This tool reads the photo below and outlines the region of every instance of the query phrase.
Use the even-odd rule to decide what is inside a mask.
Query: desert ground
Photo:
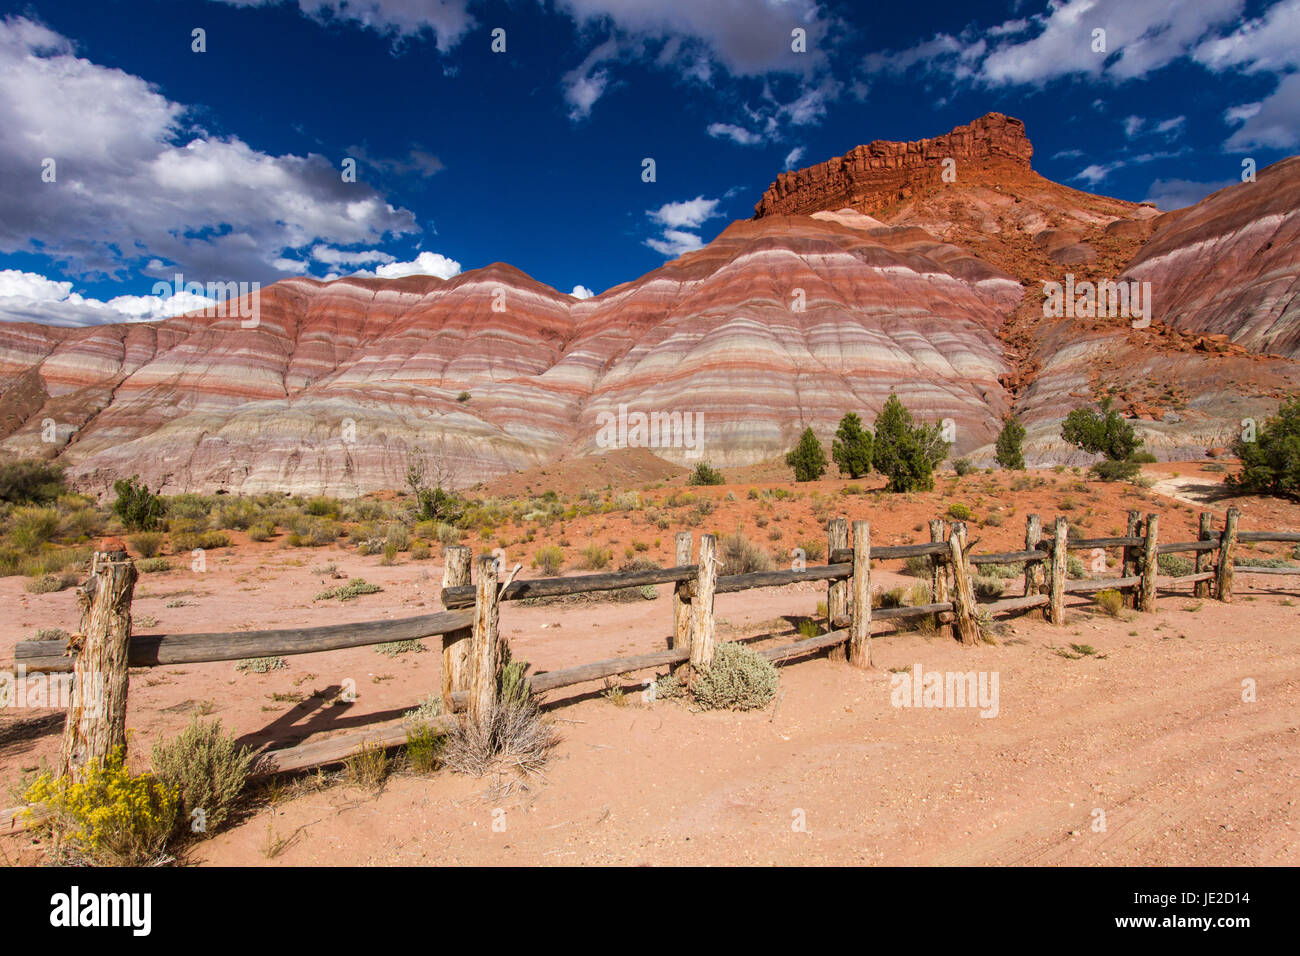
[[[697,712],[681,701],[644,699],[646,672],[556,692],[546,702],[560,739],[543,773],[523,779],[393,773],[378,788],[360,786],[336,768],[259,789],[234,825],[189,849],[186,862],[223,865],[402,864],[1294,864],[1300,861],[1300,576],[1239,576],[1232,605],[1167,591],[1155,613],[1109,616],[1083,595],[1069,601],[1065,626],[1053,628],[1036,612],[998,622],[992,643],[967,649],[941,634],[875,628],[872,670],[821,657],[781,667],[781,691],[772,706],[753,712]],[[1120,534],[1129,507],[1161,514],[1161,540],[1195,539],[1198,511],[1241,508],[1241,529],[1300,530],[1300,506],[1280,499],[1222,497],[1220,470],[1173,462],[1146,467],[1151,488],[1086,481],[1067,469],[941,477],[933,493],[879,497],[873,480],[791,483],[757,468],[724,486],[686,489],[681,475],[617,474],[609,483],[613,491],[638,492],[644,505],[570,520],[561,526],[465,538],[480,552],[500,547],[530,575],[529,555],[544,544],[566,541],[572,553],[590,540],[669,564],[675,531],[742,533],[781,556],[803,541],[825,541],[825,517],[867,518],[877,545],[922,540],[925,521],[962,502],[974,512],[971,535],[979,551],[1019,549],[1027,513],[1061,514],[1090,535]],[[248,746],[280,745],[399,716],[440,685],[436,638],[425,651],[387,657],[368,647],[288,658],[286,668],[259,674],[238,671],[234,662],[132,670],[129,715],[132,765],[147,768],[151,743],[181,730],[194,712],[218,718]],[[438,609],[441,553],[387,565],[350,547],[289,548],[280,536],[259,544],[237,534],[229,547],[210,552],[205,573],[177,570],[140,576],[132,609],[143,631],[172,633],[300,626],[408,616]],[[663,585],[653,601],[502,606],[501,625],[515,655],[542,670],[663,648],[671,630],[670,590]],[[720,638],[790,641],[796,624],[812,615],[826,588],[814,583],[717,597]],[[982,718],[976,708],[902,708],[891,705],[891,680],[916,664],[926,671],[996,672],[1001,693],[996,717]],[[0,782],[7,807],[24,778],[58,753],[60,711],[11,709],[0,715]],[[31,594],[17,576],[0,579],[0,659],[39,628],[76,627],[73,592]],[[39,837],[14,833],[0,840],[0,857],[11,864],[40,862]],[[344,603],[312,598],[325,588],[360,576],[384,589]],[[892,561],[873,571],[873,584],[884,588],[915,583]],[[1287,545],[1244,546],[1238,556],[1289,557]],[[355,704],[333,700],[347,677],[357,684]],[[551,474],[552,487],[592,476]],[[792,494],[781,501],[762,493],[778,487]]]

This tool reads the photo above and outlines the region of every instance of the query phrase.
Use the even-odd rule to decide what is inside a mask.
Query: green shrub
[[[1176,554],[1168,553],[1166,554],[1158,554],[1157,559],[1159,572],[1167,576],[1178,577],[1189,575],[1195,573],[1195,560]]]
[[[137,570],[143,573],[154,573],[170,571],[172,569],[172,565],[169,559],[165,557],[154,557],[152,558],[146,558],[136,562]]]
[[[600,570],[608,566],[612,560],[612,549],[592,543],[581,550],[581,567],[590,570]]]
[[[1010,470],[1024,470],[1025,464],[1022,449],[1022,444],[1026,434],[1026,430],[1014,414],[1006,418],[996,440],[996,460],[1002,468]]]
[[[52,832],[63,861],[98,866],[142,866],[160,863],[175,826],[179,797],[177,791],[149,774],[132,775],[124,766],[124,756],[120,748],[110,759],[86,763],[76,782],[69,777],[55,778],[51,772],[42,773],[25,792],[25,802],[48,811],[49,817],[38,826]]]
[[[932,490],[933,486],[933,473],[935,468],[947,455],[950,445],[942,439],[939,426],[914,423],[912,416],[895,394],[891,393],[875,423],[874,432],[873,465],[875,470],[889,477],[888,489],[895,493]]]
[[[386,642],[374,645],[374,650],[378,653],[391,658],[406,653],[423,653],[429,649],[420,641],[412,639],[392,642]]]
[[[1101,481],[1110,482],[1124,481],[1131,482],[1140,474],[1140,463],[1127,459],[1118,461],[1102,460],[1092,465],[1089,470],[1089,475]]]
[[[437,769],[441,753],[447,736],[436,731],[421,721],[408,729],[405,753],[408,768],[413,772],[423,774],[432,772]]]
[[[17,507],[12,513],[5,535],[8,544],[20,551],[30,554],[37,552],[42,546],[51,542],[58,533],[60,521],[58,512],[54,507],[34,506]]]
[[[128,542],[135,551],[144,558],[152,558],[160,552],[164,541],[164,535],[160,532],[142,532],[129,537]]]
[[[871,433],[862,427],[861,418],[855,413],[851,412],[844,415],[839,424],[832,442],[832,457],[841,474],[856,479],[864,476],[870,472],[873,456],[873,438]]]
[[[948,507],[947,512],[948,516],[959,521],[970,521],[974,515],[968,506],[962,503],[953,503]]]
[[[969,459],[963,457],[953,461],[953,467],[956,474],[960,477],[966,476],[974,470],[974,466]]]
[[[1004,585],[1000,579],[992,577],[976,576],[973,583],[973,589],[977,599],[992,601],[1002,597]]]
[[[0,502],[15,504],[43,504],[56,501],[67,489],[62,467],[54,463],[38,460],[20,460],[0,465]]]
[[[24,588],[28,593],[40,594],[57,592],[73,585],[78,581],[76,575],[65,573],[60,574],[44,574],[29,580],[24,584]]]
[[[705,462],[700,462],[695,467],[688,479],[687,484],[693,486],[706,486],[721,485],[725,483],[724,478],[720,471]]]
[[[930,557],[923,555],[909,557],[906,559],[901,573],[912,576],[922,578],[929,578],[931,574],[931,561]]]
[[[205,724],[195,715],[187,729],[171,741],[155,744],[152,754],[153,769],[159,780],[179,794],[180,826],[192,833],[207,835],[216,832],[228,818],[245,785],[253,760],[253,753],[248,748],[236,746],[235,739],[222,733],[220,720]]]
[[[1226,477],[1226,485],[1237,493],[1260,494],[1300,498],[1300,394],[1282,402],[1275,416],[1268,419],[1259,429],[1254,441],[1248,442],[1239,437],[1231,447],[1242,463],[1240,473]]]
[[[804,482],[818,479],[825,473],[827,462],[824,450],[810,427],[805,429],[796,447],[786,455],[785,463],[793,468],[795,481]]]
[[[112,505],[112,509],[129,531],[151,531],[156,529],[166,510],[163,499],[150,491],[139,480],[137,475],[127,479],[114,481],[114,490],[116,498]]]
[[[1061,434],[1066,441],[1089,453],[1100,454],[1112,461],[1121,461],[1129,458],[1143,442],[1136,436],[1133,426],[1111,407],[1110,400],[1106,399],[1101,403],[1099,411],[1090,407],[1077,408],[1070,412],[1063,423]]]
[[[1088,577],[1088,573],[1082,561],[1077,557],[1071,554],[1067,556],[1067,577],[1074,579],[1082,579]]]
[[[244,659],[237,662],[236,671],[260,674],[264,674],[274,670],[284,669],[288,666],[286,661],[280,657],[263,657],[259,658]]]
[[[337,599],[341,601],[347,601],[362,595],[380,592],[384,588],[368,582],[361,578],[354,578],[346,584],[337,586],[317,593],[313,600],[320,600]]]
[[[750,710],[764,707],[774,699],[779,682],[778,672],[770,662],[742,645],[734,642],[724,642],[717,645],[712,663],[694,681],[691,692],[698,704],[705,709]]]
[[[563,549],[555,545],[547,545],[536,550],[532,564],[546,575],[553,576],[559,575],[563,567],[564,557]]]

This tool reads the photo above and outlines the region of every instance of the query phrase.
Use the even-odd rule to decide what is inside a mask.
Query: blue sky
[[[154,284],[181,271],[187,281],[272,281],[292,275],[453,273],[504,260],[562,291],[606,290],[714,237],[732,220],[745,217],[777,173],[827,159],[876,138],[902,140],[937,135],[992,110],[1025,120],[1040,173],[1075,187],[1171,208],[1238,180],[1247,156],[1261,168],[1300,149],[1300,0],[1240,0],[881,4],[762,0],[441,0],[64,0],[0,4],[0,319],[76,324],[150,317],[186,303],[151,299]],[[342,163],[356,160],[356,182],[343,182]],[[642,181],[643,159],[655,160],[655,182]],[[806,51],[792,50],[794,29],[806,31]],[[504,30],[505,52],[492,52],[493,30]],[[206,52],[194,52],[194,29],[203,29]]]

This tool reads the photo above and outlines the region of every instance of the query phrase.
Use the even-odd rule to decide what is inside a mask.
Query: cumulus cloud
[[[802,145],[791,150],[786,156],[783,161],[784,170],[790,170],[795,169],[797,165],[803,157],[805,153],[805,149]]]
[[[589,117],[596,102],[603,96],[610,84],[609,71],[599,65],[617,57],[619,53],[619,44],[612,37],[595,47],[579,65],[566,73],[560,82],[564,98],[569,107],[570,120],[578,121]]]
[[[216,300],[187,291],[173,292],[165,297],[154,295],[145,296],[125,295],[104,301],[73,292],[73,282],[56,280],[40,274],[16,270],[0,270],[0,321],[15,322],[26,321],[52,325],[81,326],[115,322],[151,320],[198,310],[215,304]]]
[[[593,297],[595,294],[592,290],[580,284],[575,285],[570,295],[575,298],[582,300]]]
[[[647,217],[662,229],[662,235],[645,240],[646,245],[669,258],[703,247],[703,241],[695,232],[704,222],[721,214],[718,210],[721,199],[709,199],[699,196],[692,200],[668,203],[654,210],[647,210]]]
[[[440,254],[426,251],[418,254],[415,259],[407,262],[390,262],[375,269],[374,274],[381,278],[398,278],[413,275],[430,275],[448,280],[463,271],[460,263]]]
[[[13,185],[0,193],[0,252],[40,252],[77,274],[115,275],[134,268],[158,277],[182,270],[190,280],[268,281],[298,270],[303,248],[319,242],[345,246],[373,243],[387,236],[417,231],[414,214],[391,205],[364,183],[344,183],[334,163],[321,156],[272,155],[254,149],[239,139],[198,136],[185,125],[186,108],[168,100],[141,78],[79,58],[69,39],[29,19],[13,17],[0,22],[0,130],[0,180]],[[54,161],[55,182],[41,181],[46,159]]]
[[[395,257],[390,254],[377,250],[350,251],[338,249],[322,244],[318,244],[311,250],[311,259],[328,265],[341,266],[359,266],[377,262],[382,264],[395,262]]]
[[[1124,161],[1116,161],[1105,164],[1091,164],[1071,178],[1078,180],[1082,180],[1090,185],[1094,185],[1106,179],[1110,173],[1124,166]]]

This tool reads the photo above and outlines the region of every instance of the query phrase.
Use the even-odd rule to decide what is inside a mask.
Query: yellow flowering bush
[[[160,782],[150,773],[134,775],[124,766],[124,754],[121,747],[103,763],[91,762],[80,771],[80,779],[56,778],[47,770],[32,783],[25,795],[28,803],[46,810],[50,817],[42,824],[51,830],[61,853],[69,855],[69,862],[82,862],[98,866],[138,866],[159,862],[174,828],[179,800],[178,789]]]

